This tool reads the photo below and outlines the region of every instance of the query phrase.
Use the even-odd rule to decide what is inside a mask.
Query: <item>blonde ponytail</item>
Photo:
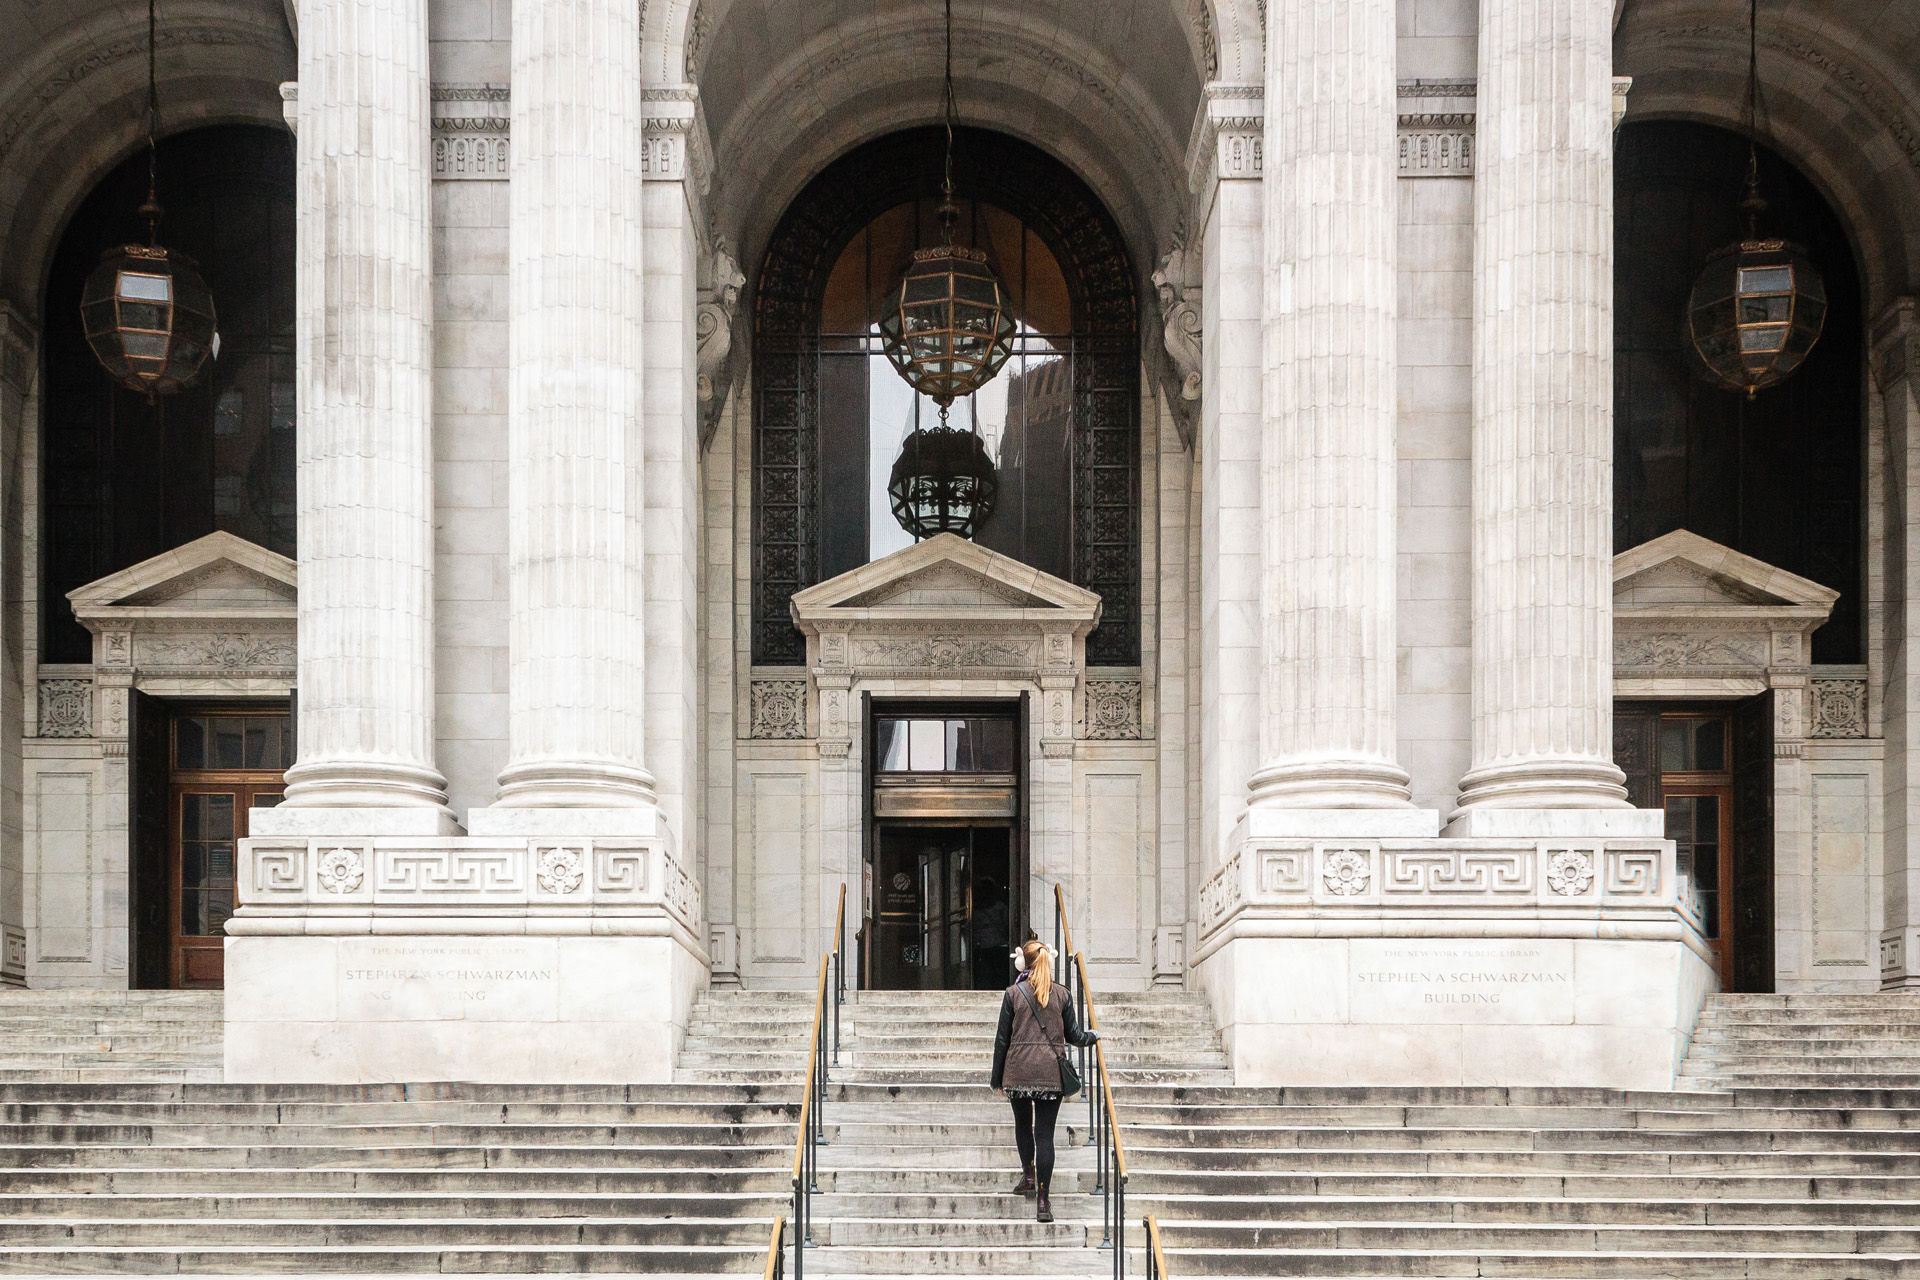
[[[1023,948],[1030,987],[1039,1005],[1044,1008],[1048,1005],[1053,984],[1051,953],[1039,942],[1028,942]]]

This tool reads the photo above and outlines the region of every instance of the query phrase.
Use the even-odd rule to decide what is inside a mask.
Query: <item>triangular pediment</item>
[[[1617,555],[1614,562],[1614,599],[1616,611],[1719,610],[1742,607],[1816,610],[1823,618],[1839,597],[1839,592],[1688,531],[1676,530]]]
[[[1089,629],[1097,619],[1101,604],[1097,594],[951,534],[942,534],[796,593],[791,601],[794,620],[803,627],[835,613],[907,617],[980,616],[996,613],[1053,614],[1061,621],[1082,622]]]
[[[296,566],[292,560],[227,532],[215,532],[67,593],[78,618],[101,617],[120,612],[234,615],[291,614],[296,603]]]

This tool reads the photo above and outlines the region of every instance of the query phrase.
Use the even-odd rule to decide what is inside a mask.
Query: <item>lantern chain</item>
[[[139,213],[148,222],[149,248],[157,246],[157,228],[165,212],[157,199],[157,136],[159,129],[159,105],[157,89],[157,0],[148,0],[148,54],[147,129],[149,189],[146,200],[140,207]]]

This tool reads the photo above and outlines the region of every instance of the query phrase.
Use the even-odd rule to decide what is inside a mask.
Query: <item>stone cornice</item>
[[[510,91],[506,84],[434,84],[431,89],[432,173],[437,180],[505,180],[509,177]]]
[[[1264,121],[1264,86],[1214,81],[1206,86],[1191,130],[1185,161],[1189,190],[1204,208],[1207,204],[1212,182],[1223,179],[1259,179],[1263,169]]]

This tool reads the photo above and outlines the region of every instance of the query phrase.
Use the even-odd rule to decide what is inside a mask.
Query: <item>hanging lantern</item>
[[[1745,392],[1749,398],[1793,374],[1821,336],[1827,305],[1823,282],[1800,246],[1781,239],[1761,239],[1758,226],[1768,207],[1760,192],[1757,150],[1758,77],[1757,70],[1757,0],[1749,0],[1749,69],[1746,110],[1750,161],[1741,208],[1747,219],[1746,238],[1713,252],[1694,284],[1688,301],[1688,333],[1698,372],[1721,389]]]
[[[110,375],[128,388],[153,396],[174,394],[192,383],[218,347],[215,311],[210,291],[189,257],[157,246],[124,245],[106,252],[84,286],[81,308],[87,343]]]
[[[997,490],[996,469],[982,442],[971,430],[943,427],[915,430],[907,438],[892,469],[888,488],[893,514],[901,526],[920,540],[944,532],[970,539],[992,511]]]
[[[913,262],[896,289],[893,305],[879,322],[884,351],[898,372],[913,388],[945,409],[953,400],[969,395],[994,377],[1009,358],[1015,330],[1006,295],[982,251],[947,244],[915,251]]]
[[[1827,309],[1822,280],[1799,246],[1783,240],[1745,240],[1714,252],[1693,286],[1688,311],[1691,344],[1708,378],[1722,388],[1754,396],[1758,390],[1784,380],[1797,369],[1820,337]]]
[[[148,0],[148,90],[147,101],[149,192],[138,213],[148,222],[149,243],[108,249],[82,289],[81,311],[84,333],[96,357],[117,382],[152,399],[178,392],[193,383],[209,358],[218,356],[217,318],[210,291],[192,259],[157,245],[157,230],[164,212],[157,199],[157,137],[159,122],[156,61],[157,35],[157,0]]]

